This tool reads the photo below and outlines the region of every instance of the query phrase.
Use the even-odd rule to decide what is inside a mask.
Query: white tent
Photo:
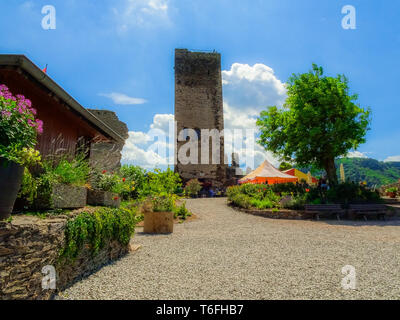
[[[297,182],[298,178],[287,174],[280,171],[273,166],[266,159],[259,167],[243,178],[239,180],[239,183],[257,183],[264,184],[266,183],[271,184],[282,183],[293,182]]]

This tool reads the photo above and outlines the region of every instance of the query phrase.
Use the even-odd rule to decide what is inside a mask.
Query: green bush
[[[252,207],[260,209],[275,208],[273,207],[280,208],[279,200],[282,198],[272,191],[271,187],[267,185],[244,184],[242,185],[228,188],[227,193],[228,199],[233,205],[247,209]]]
[[[330,203],[346,204],[353,203],[379,203],[382,201],[378,192],[376,191],[372,191],[365,186],[363,186],[353,183],[347,182],[331,186],[328,190],[321,190],[315,187],[310,189],[309,193],[307,193],[307,203],[311,204]]]
[[[131,238],[135,230],[135,226],[137,222],[134,210],[123,209],[101,208],[93,213],[83,212],[73,219],[69,220],[66,226],[65,233],[65,244],[60,253],[60,259],[74,260],[79,254],[85,245],[88,245],[93,256],[94,256],[110,241],[116,240],[123,245],[128,245]]]
[[[83,186],[87,183],[89,176],[91,170],[87,161],[82,156],[78,156],[70,161],[65,157],[63,157],[57,161],[52,161],[46,160],[42,162],[40,170],[38,170],[33,174],[26,169],[24,175],[20,192],[19,197],[27,202],[29,209],[39,210],[51,207],[52,205],[52,194],[53,186],[57,184],[66,184],[74,186]]]
[[[202,188],[201,183],[197,180],[199,179],[193,179],[189,181],[188,181],[184,189],[185,193],[189,196],[194,196],[198,195],[198,194]]]
[[[138,166],[127,165],[123,165],[120,170],[120,176],[125,179],[126,184],[130,187],[128,189],[124,189],[121,193],[122,198],[126,200],[129,199],[138,199],[144,196],[144,194],[148,188],[148,183],[146,170]]]
[[[275,205],[271,200],[267,199],[260,200],[256,199],[252,199],[250,202],[252,207],[254,207],[262,210],[263,209],[267,209],[274,208],[275,206]]]
[[[179,207],[175,207],[174,212],[175,219],[176,218],[180,218],[184,220],[188,219],[186,218],[188,217],[192,215],[192,214],[186,207],[186,203],[184,203],[180,206]]]
[[[307,204],[307,199],[305,194],[301,195],[296,195],[292,196],[291,200],[283,205],[284,208],[294,210],[303,210],[305,207],[306,202]]]
[[[28,168],[24,168],[24,172],[20,190],[18,196],[18,197],[25,200],[28,204],[32,204],[35,199],[37,198],[38,188],[38,180],[34,178]]]
[[[323,190],[317,187],[311,187],[305,188],[301,186],[292,184],[279,184],[270,186],[262,185],[245,184],[240,186],[235,186],[228,188],[227,193],[228,199],[233,205],[244,208],[256,208],[261,209],[276,208],[280,208],[283,197],[287,196],[291,197],[290,201],[284,203],[283,206],[289,209],[300,210],[304,209],[305,204],[313,204],[336,203],[342,204],[357,203],[379,203],[382,201],[378,192],[369,190],[367,187],[352,183],[344,183],[332,186],[329,190]]]
[[[56,183],[66,184],[76,186],[83,186],[87,183],[91,169],[90,168],[87,160],[85,160],[83,156],[78,156],[70,161],[65,157],[56,162],[50,161],[43,161],[44,175],[48,175],[48,179]]]
[[[285,193],[294,195],[303,194],[305,193],[305,189],[302,185],[298,184],[297,185],[293,183],[284,183],[280,184],[275,184],[270,186],[273,192],[281,194]]]
[[[149,194],[157,195],[162,193],[173,194],[177,194],[181,190],[182,186],[181,180],[179,174],[168,168],[167,170],[163,171],[159,169],[155,169],[154,172],[148,172],[148,190]]]
[[[123,183],[119,185],[120,189],[118,190],[124,200],[131,200],[133,199],[142,201],[148,197],[163,194],[178,194],[182,193],[182,183],[179,175],[169,168],[164,171],[156,169],[152,172],[147,172],[140,167],[136,166],[125,165],[121,167],[118,175]]]
[[[252,199],[251,197],[244,194],[235,194],[228,198],[232,204],[238,207],[247,209],[251,208],[252,204],[251,203]]]
[[[103,173],[97,173],[93,175],[92,182],[92,186],[94,189],[109,192],[120,194],[123,192],[128,185],[128,184],[123,177],[122,179],[119,175],[113,173],[109,173],[105,171],[101,172]]]
[[[152,205],[153,212],[173,212],[175,207],[175,202],[176,198],[174,195],[162,193],[161,195],[155,196],[150,197]]]

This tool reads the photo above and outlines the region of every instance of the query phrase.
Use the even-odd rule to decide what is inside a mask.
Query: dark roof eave
[[[81,105],[45,73],[41,70],[30,60],[24,55],[0,54],[0,66],[17,66],[28,73],[35,79],[41,83],[52,92],[61,100],[78,113],[93,126],[108,137],[118,142],[124,143],[125,139],[122,137],[106,124],[99,119]]]

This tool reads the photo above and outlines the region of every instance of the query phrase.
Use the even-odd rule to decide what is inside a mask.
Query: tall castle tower
[[[175,169],[185,181],[196,178],[204,182],[210,182],[212,185],[220,187],[225,183],[226,177],[226,167],[224,163],[224,139],[222,137],[214,142],[218,147],[213,150],[213,142],[208,137],[203,135],[201,129],[217,130],[221,134],[224,128],[223,107],[221,66],[221,55],[218,53],[191,52],[186,49],[176,49],[175,54],[175,120],[177,124],[177,139],[175,151],[176,163]],[[180,148],[185,145],[187,141],[179,141],[179,134],[183,129],[186,133],[188,129],[194,129],[199,140],[197,149],[198,157],[198,164],[188,163],[190,164],[182,163],[178,155]],[[209,140],[209,154],[205,156],[204,149],[202,158],[202,142]],[[219,162],[215,161],[215,154],[219,154]],[[208,164],[204,164],[204,158],[208,158]],[[214,157],[211,155],[214,150]]]

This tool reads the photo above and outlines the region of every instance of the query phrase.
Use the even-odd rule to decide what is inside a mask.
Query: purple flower
[[[37,128],[37,132],[41,134],[42,132],[43,134],[43,121],[38,119],[36,120]]]

